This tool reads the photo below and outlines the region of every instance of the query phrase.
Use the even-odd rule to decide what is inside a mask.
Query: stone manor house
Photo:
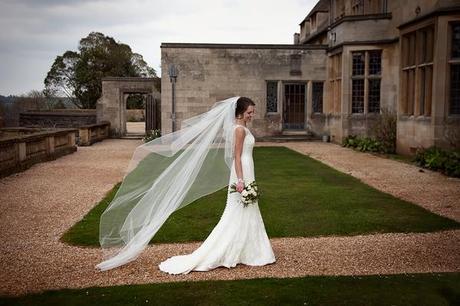
[[[178,130],[181,120],[208,110],[214,102],[236,95],[251,97],[256,103],[256,115],[251,127],[256,138],[294,133],[312,133],[318,136],[329,135],[332,141],[340,143],[344,137],[352,134],[369,135],[373,124],[383,109],[389,109],[397,113],[397,152],[404,154],[413,154],[417,148],[430,146],[451,147],[460,143],[460,0],[320,0],[300,23],[300,33],[293,34],[293,44],[221,44],[161,43],[162,60],[161,109],[162,133],[172,132],[172,117]],[[173,84],[168,73],[173,65],[177,70],[173,94]]]

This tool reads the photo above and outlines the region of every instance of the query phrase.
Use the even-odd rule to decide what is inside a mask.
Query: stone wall
[[[58,129],[50,130],[34,128],[5,128],[0,130],[0,178],[19,171],[23,171],[36,163],[52,160],[58,157],[75,152],[77,150],[76,141],[76,129]]]
[[[178,72],[176,87],[176,115],[177,121],[176,128],[180,128],[182,120],[206,111],[217,101],[234,96],[248,96],[256,103],[255,117],[251,127],[256,137],[280,134],[282,129],[282,90],[278,90],[278,112],[266,114],[266,81],[279,81],[279,89],[284,82],[299,82],[307,85],[313,80],[325,80],[326,76],[325,63],[326,59],[324,46],[296,45],[257,45],[201,44],[177,44],[163,43],[161,47],[162,57],[162,91],[161,95],[162,131],[163,135],[172,131],[171,111],[172,105],[172,88],[168,74],[168,68],[170,64],[176,65]],[[293,67],[293,56],[301,57],[297,67]],[[307,94],[307,98],[312,95]]]
[[[19,125],[22,127],[45,127],[68,128],[77,128],[83,125],[94,124],[96,123],[96,110],[92,109],[93,110],[65,110],[41,111],[37,112],[33,111],[25,112],[20,113],[19,120]]]

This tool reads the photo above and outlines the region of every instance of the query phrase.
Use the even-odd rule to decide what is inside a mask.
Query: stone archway
[[[102,79],[102,95],[97,104],[97,122],[106,121],[110,121],[110,133],[111,137],[123,137],[126,133],[126,122],[127,118],[126,113],[126,98],[128,94],[135,93],[147,94],[157,101],[160,101],[160,94],[155,87],[156,78],[128,77],[107,77]]]

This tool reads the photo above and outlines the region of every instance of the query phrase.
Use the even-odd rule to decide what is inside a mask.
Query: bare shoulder
[[[235,134],[237,138],[244,138],[246,132],[244,127],[240,126],[237,126],[235,129]]]

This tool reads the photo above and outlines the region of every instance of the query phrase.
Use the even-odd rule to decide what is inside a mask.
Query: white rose
[[[248,194],[249,193],[245,190],[243,190],[241,194],[242,194],[242,196],[246,197]]]

